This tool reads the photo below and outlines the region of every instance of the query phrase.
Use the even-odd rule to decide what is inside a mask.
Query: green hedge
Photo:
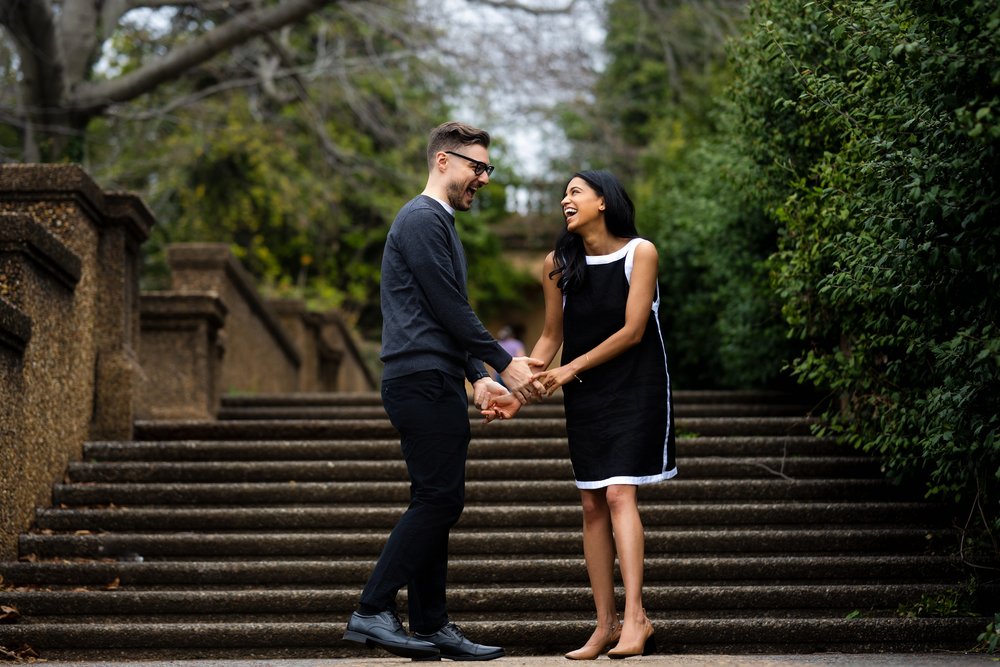
[[[1000,472],[1000,409],[1000,337],[997,296],[1000,279],[1000,223],[997,182],[1000,170],[1000,5],[993,0],[935,2],[758,0],[751,5],[750,30],[732,47],[737,80],[732,89],[731,142],[756,166],[739,183],[778,231],[777,249],[768,263],[785,320],[803,350],[791,364],[798,379],[834,393],[841,401],[829,415],[829,428],[862,449],[879,454],[892,476],[925,479],[929,496],[958,501],[978,525],[997,528]]]

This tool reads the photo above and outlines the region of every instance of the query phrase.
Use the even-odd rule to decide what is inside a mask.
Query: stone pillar
[[[215,419],[221,402],[222,381],[221,375],[224,346],[222,331],[228,311],[216,293],[152,292],[143,294],[141,301],[141,360],[150,380],[143,392],[143,418],[160,419]]]
[[[88,436],[92,438],[131,438],[134,394],[129,394],[142,381],[135,346],[138,323],[138,247],[148,236],[153,218],[139,199],[131,195],[103,192],[83,170],[74,165],[13,164],[0,166],[0,212],[27,214],[59,240],[80,259],[82,270],[67,322],[79,337],[75,344],[79,352],[72,367],[88,374],[97,384],[88,400],[94,401],[87,413],[91,418]]]
[[[27,345],[31,337],[31,320],[25,313],[0,296],[0,559],[11,559],[16,556],[16,546],[17,533],[30,513],[30,506],[22,496],[21,487],[12,479],[21,468],[22,448],[16,445],[20,434],[17,427],[24,421],[24,357]],[[0,227],[5,222],[0,216]]]
[[[0,485],[4,490],[4,511],[0,531],[0,557],[12,558],[17,532],[28,527],[35,505],[47,503],[52,482],[61,477],[69,460],[79,458],[85,440],[100,438],[130,439],[136,395],[142,376],[136,351],[138,320],[138,247],[148,236],[153,217],[133,195],[104,193],[78,165],[8,164],[0,166],[0,299],[28,320],[30,334],[26,337],[8,308],[1,345],[8,350],[0,364],[0,382],[7,392],[17,392],[19,405],[0,412],[5,440]]]
[[[315,323],[311,321],[304,301],[299,299],[275,299],[268,302],[288,336],[299,352],[301,363],[299,369],[297,391],[302,392],[315,392],[325,390],[317,383],[321,340]]]
[[[311,313],[310,316],[316,323],[322,343],[319,370],[320,383],[325,391],[334,391],[351,393],[378,390],[378,381],[371,369],[371,364],[355,340],[354,333],[337,310],[331,310],[323,313]]]
[[[94,415],[90,437],[94,439],[119,440],[130,439],[141,388],[146,378],[139,360],[140,303],[139,298],[140,246],[148,237],[155,219],[140,198],[132,194],[107,192],[105,196],[106,215],[102,226],[98,251],[99,265],[98,318],[95,322],[98,342]]]
[[[261,297],[252,278],[232,254],[227,244],[213,243],[186,243],[171,245],[167,250],[174,292],[211,291],[217,294],[228,311],[226,328],[234,334],[226,336],[226,352],[222,375],[222,391],[237,393],[284,393],[297,391],[301,356],[271,307]]]
[[[88,327],[81,314],[90,311],[77,305],[79,285],[83,283],[81,262],[77,255],[28,215],[0,214],[0,296],[4,301],[4,351],[0,369],[3,401],[0,452],[0,485],[3,509],[0,513],[0,558],[16,558],[16,535],[30,523],[35,505],[47,503],[52,480],[58,479],[70,459],[78,457],[90,424],[93,390],[93,366],[79,361],[93,360]]]

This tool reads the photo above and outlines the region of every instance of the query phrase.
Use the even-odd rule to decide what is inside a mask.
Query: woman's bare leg
[[[581,490],[581,499],[583,510],[583,535],[584,555],[594,600],[597,619],[597,626],[593,634],[586,644],[576,651],[571,652],[567,657],[586,657],[599,654],[610,641],[619,626],[614,594],[614,564],[615,554],[610,511],[605,496],[605,489],[594,490]]]
[[[625,607],[621,640],[618,646],[629,647],[643,644],[651,631],[650,623],[645,613],[642,600],[642,595],[644,560],[644,532],[637,504],[636,485],[613,485],[607,488],[605,497],[609,510],[615,543],[625,591]]]

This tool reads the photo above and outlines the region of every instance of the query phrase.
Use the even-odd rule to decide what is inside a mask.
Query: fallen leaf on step
[[[39,655],[32,647],[26,644],[22,644],[18,649],[10,649],[0,645],[0,659],[18,662],[25,662],[34,663]]]

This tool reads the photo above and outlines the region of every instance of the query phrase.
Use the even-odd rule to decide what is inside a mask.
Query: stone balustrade
[[[180,244],[167,248],[172,284],[169,291],[139,293],[140,250],[156,221],[141,199],[129,193],[105,192],[77,165],[0,165],[0,559],[15,559],[17,535],[30,526],[35,506],[47,504],[52,483],[60,478],[68,462],[79,458],[85,440],[131,440],[135,419],[215,419],[223,393],[271,393],[374,390],[376,382],[352,334],[336,312],[308,312],[301,301],[266,301],[226,244]]]

